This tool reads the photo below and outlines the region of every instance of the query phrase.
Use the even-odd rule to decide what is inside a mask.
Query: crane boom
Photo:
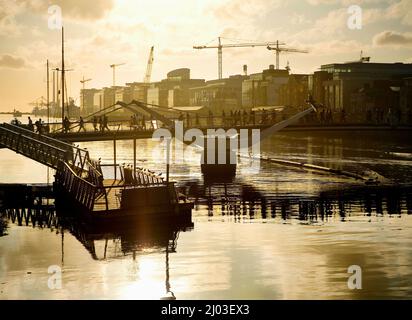
[[[276,42],[266,42],[264,43],[247,43],[231,44],[227,44],[219,46],[222,48],[226,48],[245,47],[251,47],[268,46],[276,44]],[[193,46],[194,49],[204,49],[215,48],[213,49],[219,48],[218,44],[217,46]]]
[[[284,45],[284,43],[279,43],[279,41],[273,42],[253,42],[249,43],[227,44],[222,44],[221,41],[222,37],[218,37],[218,45],[214,45],[208,46],[209,45],[197,46],[193,46],[193,49],[218,49],[218,78],[222,80],[222,49],[225,48],[249,47],[269,47],[270,45],[274,45],[279,44]]]
[[[152,69],[154,58],[154,46],[152,46],[150,52],[147,65],[146,71],[144,79],[144,83],[150,83],[151,77]]]
[[[302,50],[294,48],[280,47],[280,45],[285,45],[281,43],[275,43],[276,47],[271,47],[269,44],[267,47],[268,50],[274,50],[276,53],[276,69],[279,70],[279,58],[280,52],[285,52],[302,53],[308,53],[308,51],[306,50]]]

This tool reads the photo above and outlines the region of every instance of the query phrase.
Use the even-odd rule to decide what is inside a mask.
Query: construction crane
[[[84,94],[85,88],[85,83],[92,80],[91,78],[87,79],[84,78],[84,75],[82,80],[80,80],[80,83],[82,83],[82,107],[84,110],[84,98],[85,92]]]
[[[268,50],[274,50],[276,54],[276,70],[279,70],[279,58],[280,52],[284,52],[303,53],[308,53],[308,51],[306,50],[301,50],[293,48],[281,47],[279,46],[284,45],[286,44],[282,43],[279,43],[278,41],[275,43],[276,47],[271,47],[269,44],[267,47]]]
[[[222,54],[223,48],[227,48],[246,47],[253,47],[264,46],[268,47],[271,45],[279,44],[283,45],[283,43],[279,43],[278,41],[274,42],[261,42],[249,43],[227,44],[222,44],[221,40],[222,38],[223,37],[218,37],[218,45],[208,46],[209,45],[197,46],[193,46],[194,49],[218,49],[218,78],[222,80]]]
[[[150,52],[148,60],[147,67],[145,75],[143,82],[146,83],[150,83],[151,77],[152,69],[154,58],[154,46],[152,46]]]
[[[113,86],[115,86],[115,71],[116,67],[120,66],[125,64],[126,63],[122,63],[118,64],[111,64],[110,67],[111,68],[113,69]]]

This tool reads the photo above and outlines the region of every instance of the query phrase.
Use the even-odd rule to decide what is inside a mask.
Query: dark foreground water
[[[172,227],[152,228],[136,225],[98,230],[74,222],[58,220],[53,212],[44,212],[36,218],[19,223],[18,217],[4,214],[0,222],[0,299],[156,299],[173,294],[179,299],[265,299],[412,298],[412,189],[408,186],[412,178],[412,143],[408,133],[391,132],[301,133],[284,132],[263,143],[261,150],[266,156],[324,165],[387,179],[386,186],[369,186],[353,179],[297,170],[265,162],[260,163],[259,172],[250,169],[247,161],[240,166],[237,178],[231,182],[204,182],[199,169],[200,154],[186,147],[185,162],[172,165],[172,178],[179,182],[178,186],[196,202],[193,218],[194,228],[183,231]],[[52,181],[52,174],[46,168],[8,150],[0,149],[0,182],[41,182]],[[138,142],[138,156],[141,166],[164,172],[163,151],[154,141],[142,140]],[[112,162],[112,142],[81,143],[93,156],[105,162]],[[359,265],[362,271],[362,290],[352,290],[347,287],[350,265]],[[118,162],[132,162],[132,142],[124,141],[117,144]],[[61,269],[61,288],[49,289],[53,275],[47,272]]]

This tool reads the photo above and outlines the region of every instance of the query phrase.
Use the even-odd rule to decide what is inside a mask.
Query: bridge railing
[[[14,131],[0,125],[0,143],[10,149],[16,152],[24,155],[34,160],[51,167],[57,169],[59,160],[69,161],[73,155],[66,149],[62,149],[58,147],[22,134]]]
[[[30,130],[14,125],[6,123],[3,123],[2,126],[12,131],[35,139],[41,141],[46,142],[47,144],[55,146],[61,149],[69,150],[73,147],[71,144],[63,142],[63,141],[44,135],[38,134]]]
[[[36,133],[32,131],[15,125],[4,123],[0,127],[8,131],[10,138],[14,135],[17,137],[21,137],[21,139],[26,139],[31,143],[24,144],[24,147],[19,151],[24,151],[25,148],[30,149],[32,144],[39,146],[39,143],[41,143],[48,146],[48,149],[43,151],[50,152],[50,156],[62,154],[60,151],[64,150],[64,155],[61,159],[73,165],[73,169],[75,169],[81,175],[82,171],[87,170],[86,166],[89,161],[90,163],[90,157],[88,151],[65,142],[48,136]],[[54,169],[58,162],[53,161]],[[51,148],[56,148],[57,152],[53,152]],[[43,162],[44,164],[48,164],[47,162]]]

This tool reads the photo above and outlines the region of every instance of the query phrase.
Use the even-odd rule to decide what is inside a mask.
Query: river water
[[[412,142],[409,132],[314,132],[308,133],[284,131],[262,143],[261,151],[266,157],[317,164],[379,178],[386,183],[375,186],[350,178],[305,171],[261,161],[257,169],[247,160],[240,164],[237,177],[232,181],[203,181],[199,166],[200,154],[191,147],[185,147],[184,162],[171,165],[171,178],[195,203],[193,214],[193,228],[178,231],[168,227],[150,230],[136,224],[123,229],[93,230],[81,225],[53,223],[45,224],[28,222],[21,225],[3,214],[0,224],[0,299],[157,299],[173,295],[178,299],[335,299],[410,298],[412,293],[412,189],[409,185],[412,180]],[[0,183],[23,182],[31,183],[53,181],[52,171],[7,149],[0,149]],[[137,140],[138,165],[157,171],[165,171],[164,149],[157,141]],[[111,163],[113,159],[113,142],[108,142],[79,143],[89,150],[93,158],[101,158],[102,163]],[[132,141],[117,141],[117,163],[133,163]],[[348,289],[348,267],[358,265],[362,272],[362,289]],[[53,268],[61,271],[61,288],[49,284]],[[11,120],[7,116],[0,115],[0,122]]]

